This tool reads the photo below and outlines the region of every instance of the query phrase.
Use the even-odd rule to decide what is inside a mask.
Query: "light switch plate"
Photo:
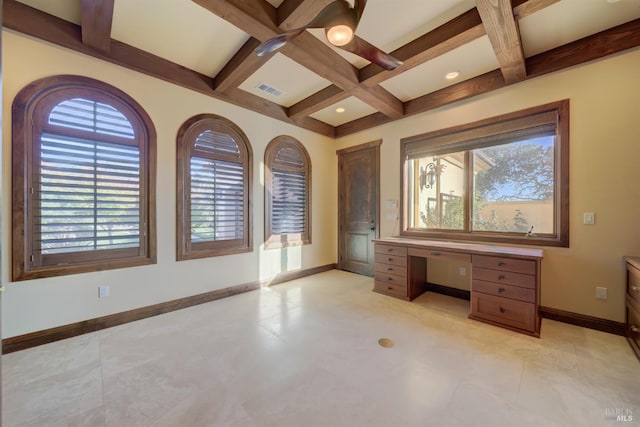
[[[594,225],[595,223],[595,214],[592,212],[585,212],[583,215],[583,223],[586,225]]]
[[[108,297],[110,294],[110,289],[108,285],[100,285],[99,288],[99,292],[98,294],[99,298]]]

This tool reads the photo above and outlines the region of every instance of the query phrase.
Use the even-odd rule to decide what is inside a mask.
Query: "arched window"
[[[33,82],[18,93],[13,104],[12,172],[13,176],[13,280],[20,280],[156,263],[155,220],[155,130],[149,117],[139,104],[122,91],[105,83],[79,76],[53,76]]]
[[[311,162],[308,154],[303,145],[292,137],[280,136],[270,142],[266,149],[265,156],[265,248],[271,248],[302,245],[311,243],[311,221],[310,212],[311,176]]]
[[[252,251],[250,202],[251,192],[252,150],[247,138],[235,124],[224,118],[210,114],[203,114],[192,117],[181,126],[177,138],[177,259],[180,260],[248,252]]]

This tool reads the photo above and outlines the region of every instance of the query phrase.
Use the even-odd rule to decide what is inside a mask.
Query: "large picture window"
[[[569,101],[562,101],[458,127],[403,139],[401,144],[403,168],[403,221],[401,234],[406,236],[485,241],[555,246],[569,246],[568,215]]]
[[[227,119],[211,114],[203,114],[190,118],[181,126],[177,138],[177,259],[180,260],[248,252],[252,250],[250,216],[250,204],[252,153],[248,139],[238,127]]]
[[[310,202],[311,186],[311,164],[309,156],[303,145],[295,139],[285,136],[280,136],[271,141],[265,152],[265,248],[273,248],[309,244],[311,240]]]
[[[155,175],[155,131],[150,119],[141,107],[126,94],[107,84],[87,78],[74,76],[56,76],[33,82],[17,94],[13,106],[13,138],[12,142],[13,182],[13,280],[19,280],[154,263],[156,258],[155,239],[154,183]]]

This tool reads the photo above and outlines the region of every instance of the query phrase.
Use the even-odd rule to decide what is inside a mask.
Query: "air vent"
[[[256,86],[257,89],[267,93],[273,96],[277,97],[283,94],[283,92],[276,88],[271,86],[264,83],[261,83]]]

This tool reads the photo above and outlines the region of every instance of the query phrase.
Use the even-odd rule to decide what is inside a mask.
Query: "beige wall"
[[[10,123],[11,102],[18,91],[32,80],[55,74],[81,74],[107,82],[127,92],[145,108],[154,122],[158,135],[158,230],[158,261],[157,265],[10,283],[10,203],[10,126],[3,127],[2,208],[2,280],[6,285],[2,315],[3,337],[9,337],[238,284],[272,277],[282,271],[318,266],[336,262],[336,203],[337,171],[335,150],[382,138],[381,200],[382,236],[397,235],[399,224],[393,217],[397,210],[386,205],[386,200],[400,200],[399,140],[404,137],[453,126],[566,98],[571,99],[571,248],[545,248],[542,284],[542,302],[544,306],[620,321],[624,320],[624,266],[620,257],[627,254],[640,255],[640,228],[635,222],[640,216],[640,130],[640,82],[636,75],[640,65],[640,49],[635,51],[526,82],[485,95],[343,138],[336,143],[327,138],[140,74],[8,31],[3,31],[3,122]],[[226,117],[242,128],[249,138],[254,152],[254,249],[252,253],[180,262],[175,262],[175,133],[186,118],[199,113],[213,113]],[[264,251],[262,247],[263,233],[263,157],[265,147],[272,138],[282,133],[300,139],[310,153],[313,167],[313,244],[304,247]],[[459,265],[433,265],[429,278],[436,282],[468,289],[468,267],[465,276],[459,276]],[[609,287],[609,300],[595,300],[595,286]],[[582,225],[582,212],[596,212],[596,225]],[[97,299],[98,285],[111,285],[111,297]]]
[[[624,321],[625,272],[622,255],[640,255],[640,195],[640,77],[640,49],[630,52],[528,81],[416,116],[343,138],[338,141],[338,149],[372,140],[382,138],[381,155],[383,162],[381,170],[382,237],[398,234],[399,224],[391,218],[394,210],[386,208],[386,200],[400,200],[400,175],[399,144],[401,138],[470,122],[566,98],[570,100],[570,248],[544,248],[545,256],[542,266],[542,306],[618,321]],[[459,266],[439,265],[432,272],[434,281],[468,289],[468,277],[459,277]],[[608,287],[609,297],[606,301],[595,299],[595,286]],[[596,212],[596,225],[582,225],[583,212]]]
[[[178,87],[150,77],[9,31],[3,31],[3,120],[5,124],[11,123],[11,103],[16,93],[33,80],[54,74],[74,74],[85,75],[111,84],[128,93],[145,108],[153,121],[158,134],[157,216],[158,260],[157,265],[10,283],[10,201],[11,127],[3,127],[2,224],[2,282],[6,284],[2,314],[3,337],[9,337],[235,285],[270,278],[281,272],[313,267],[336,262],[337,218],[336,212],[337,162],[333,140]],[[249,138],[254,155],[253,216],[254,249],[251,253],[179,262],[175,260],[175,139],[178,128],[187,118],[200,113],[213,113],[223,116],[237,124]],[[271,139],[282,134],[292,135],[304,144],[312,159],[312,244],[297,248],[263,250],[264,221],[263,160],[265,147]],[[110,285],[111,297],[97,299],[99,285]]]

